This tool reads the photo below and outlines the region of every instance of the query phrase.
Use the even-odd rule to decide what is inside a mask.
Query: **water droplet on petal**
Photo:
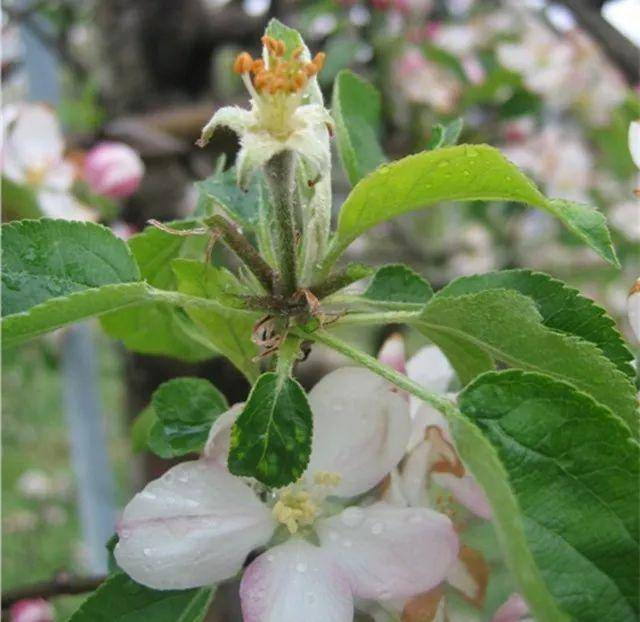
[[[307,564],[303,562],[299,562],[296,564],[296,568],[297,572],[303,573],[306,572],[307,568]]]
[[[143,550],[143,554],[148,557],[149,556],[152,554],[152,549],[148,548],[144,548]]]
[[[122,529],[119,533],[119,538],[124,540],[129,538],[131,534],[130,530],[126,529]]]
[[[352,541],[348,539],[344,539],[342,545],[346,548],[351,548],[352,546]]]
[[[174,475],[171,471],[167,471],[162,478],[164,482],[168,483],[172,483],[174,479]]]
[[[384,529],[384,525],[380,522],[375,522],[371,527],[371,533],[375,535],[377,535],[381,534]]]
[[[271,563],[272,562],[273,562],[275,558],[273,554],[269,554],[266,556],[266,560]]]

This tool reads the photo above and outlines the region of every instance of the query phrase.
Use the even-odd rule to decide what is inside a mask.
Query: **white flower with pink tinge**
[[[449,517],[425,507],[401,508],[383,502],[343,508],[347,500],[372,489],[398,464],[404,453],[411,431],[408,403],[388,382],[361,368],[342,368],[326,376],[308,395],[315,422],[310,464],[298,482],[283,489],[269,490],[235,476],[228,472],[223,457],[227,454],[231,427],[243,407],[237,404],[214,424],[202,459],[174,466],[161,478],[148,484],[126,507],[118,531],[120,539],[114,553],[118,563],[134,580],[156,589],[184,589],[217,583],[238,574],[251,551],[269,547],[247,567],[239,588],[245,622],[326,622],[350,622],[353,618],[354,598],[378,600],[408,597],[431,589],[443,581],[458,556],[458,538]],[[277,545],[267,547],[275,533]]]
[[[145,170],[143,162],[136,151],[124,143],[112,142],[103,142],[90,149],[85,158],[83,175],[92,192],[113,199],[127,198],[136,192],[141,182]]]
[[[483,490],[466,470],[457,454],[448,423],[442,414],[417,398],[410,397],[410,411],[412,419],[412,431],[407,447],[407,455],[400,469],[395,472],[388,493],[396,504],[410,506],[430,505],[433,501],[430,497],[430,485],[433,484],[450,492],[457,501],[477,516],[487,520],[491,518],[491,510]],[[453,369],[441,350],[434,346],[423,347],[405,363],[404,339],[398,334],[391,336],[384,344],[378,356],[380,361],[407,375],[411,379],[432,392],[444,395],[455,375]]]
[[[41,104],[27,104],[16,107],[11,107],[3,111],[2,175],[17,184],[26,186],[34,190],[38,204],[44,216],[72,220],[96,220],[95,213],[80,203],[72,196],[71,191],[75,175],[75,169],[72,163],[64,158],[64,140],[58,120],[49,108]]]
[[[53,606],[47,601],[41,598],[19,600],[10,607],[10,622],[54,622],[55,618],[55,612]]]

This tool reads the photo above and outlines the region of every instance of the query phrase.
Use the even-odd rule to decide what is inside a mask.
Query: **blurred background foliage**
[[[374,84],[381,95],[362,102],[362,110],[351,119],[369,132],[372,165],[431,147],[440,140],[495,144],[537,181],[548,195],[587,202],[600,208],[609,218],[623,274],[603,264],[591,251],[580,246],[547,215],[512,204],[444,206],[385,224],[351,246],[349,258],[377,264],[402,260],[439,287],[457,276],[522,265],[543,270],[569,282],[604,305],[627,331],[623,313],[627,290],[637,276],[640,217],[634,193],[638,174],[627,151],[628,122],[640,116],[637,67],[638,16],[626,0],[547,3],[542,0],[319,0],[303,2],[267,0],[99,0],[5,1],[2,10],[3,127],[26,100],[39,99],[33,75],[55,70],[57,87],[55,113],[65,133],[67,160],[81,163],[91,147],[102,140],[125,142],[141,155],[146,171],[135,194],[113,199],[94,193],[78,175],[70,191],[75,201],[92,210],[95,217],[126,237],[142,229],[149,218],[171,220],[196,215],[199,194],[194,182],[214,175],[221,154],[230,165],[238,148],[233,134],[219,131],[205,151],[193,144],[214,108],[246,99],[240,80],[230,69],[234,56],[244,48],[255,54],[266,20],[274,16],[299,29],[312,50],[328,53],[321,81],[328,102],[336,72],[348,66]],[[61,391],[59,346],[63,333],[6,352],[3,358],[2,551],[4,591],[65,573],[82,575],[86,569],[74,498],[74,482]],[[143,481],[165,467],[159,460],[131,453],[129,426],[159,383],[177,374],[210,376],[233,401],[242,398],[247,387],[227,365],[215,359],[196,364],[151,355],[140,335],[138,353],[125,354],[118,344],[96,330],[101,390],[119,504]],[[35,191],[4,178],[2,219],[41,216]],[[303,370],[307,386],[336,361],[317,354]],[[336,211],[351,186],[338,165],[334,166]],[[79,597],[54,600],[60,619],[64,619]],[[351,334],[374,352],[383,335]],[[622,15],[623,36],[602,15]],[[207,353],[190,356],[194,344],[181,344],[184,359],[206,358]],[[45,56],[33,55],[33,40]],[[166,353],[177,347],[172,336]]]

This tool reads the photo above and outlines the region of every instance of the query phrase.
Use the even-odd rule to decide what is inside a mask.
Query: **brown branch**
[[[64,572],[52,580],[37,583],[5,591],[2,595],[2,610],[8,609],[13,604],[21,600],[27,599],[40,598],[49,599],[56,596],[81,594],[93,591],[105,580],[106,576],[84,577],[72,577]]]
[[[602,3],[597,1],[579,0],[559,0],[559,2],[569,8],[578,22],[600,45],[607,56],[623,73],[632,85],[639,80],[639,69],[640,65],[638,48],[606,20],[602,16],[600,7]]]

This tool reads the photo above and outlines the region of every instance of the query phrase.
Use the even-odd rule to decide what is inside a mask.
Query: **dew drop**
[[[307,568],[307,564],[303,562],[299,562],[296,564],[296,568],[297,572],[302,573],[306,572]]]
[[[387,174],[389,171],[389,167],[385,165],[381,167],[378,170],[380,174]]]
[[[189,481],[189,477],[186,473],[178,476],[178,481],[182,483],[186,483]]]
[[[345,509],[341,516],[341,520],[343,524],[349,527],[353,528],[358,526],[362,522],[364,518],[364,514],[363,510],[357,507],[350,507]]]
[[[469,157],[477,157],[478,155],[478,150],[472,147],[467,147],[466,150],[466,155]]]
[[[273,554],[269,554],[266,556],[266,560],[271,563],[272,562],[273,562],[275,558]]]
[[[375,535],[378,535],[382,533],[384,529],[384,525],[380,522],[375,522],[371,527],[371,533]]]
[[[143,551],[143,555],[148,557],[151,556],[152,552],[152,549],[148,548],[144,548]]]
[[[131,536],[131,532],[127,529],[121,529],[119,533],[119,538],[122,539],[127,539]]]
[[[345,548],[351,548],[352,546],[352,541],[348,539],[344,539],[342,543]]]
[[[174,480],[174,474],[170,471],[168,471],[168,472],[164,474],[163,478],[162,478],[164,482],[168,483],[172,483]]]
[[[328,535],[329,535],[329,539],[333,541],[337,541],[339,539],[339,535],[338,533],[334,531],[330,531]]]

